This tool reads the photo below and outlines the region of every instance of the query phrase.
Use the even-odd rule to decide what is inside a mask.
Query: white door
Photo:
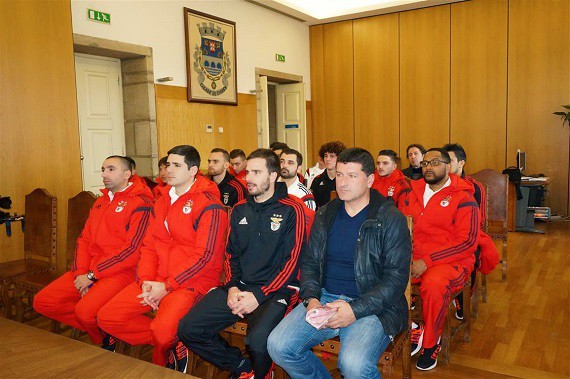
[[[101,175],[101,165],[105,158],[111,155],[125,155],[125,145],[123,107],[120,60],[116,59],[89,56],[81,54],[75,54],[75,61],[78,111],[82,162],[83,189],[98,194],[103,185]]]
[[[276,96],[277,130],[278,140],[284,142],[291,148],[298,150],[307,160],[306,143],[306,110],[304,90],[304,83],[296,83],[292,84],[282,84],[276,86]]]
[[[258,115],[257,119],[258,127],[258,148],[268,148],[270,144],[269,139],[269,122],[268,99],[268,81],[266,76],[260,76],[260,80],[259,87],[256,92],[257,94],[257,103]]]

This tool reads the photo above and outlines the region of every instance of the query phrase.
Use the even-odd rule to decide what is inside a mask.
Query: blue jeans
[[[268,351],[275,363],[283,368],[293,379],[310,378],[331,378],[330,374],[311,350],[312,347],[327,339],[340,336],[341,348],[338,358],[338,367],[344,377],[348,379],[359,378],[371,379],[382,378],[376,366],[379,358],[386,348],[391,339],[389,335],[385,334],[383,327],[377,316],[372,315],[357,320],[345,328],[335,329],[326,328],[318,330],[305,321],[306,309],[304,305],[300,304],[273,330],[268,339]],[[323,305],[338,299],[348,301],[353,300],[343,295],[329,294],[323,289],[320,300]]]

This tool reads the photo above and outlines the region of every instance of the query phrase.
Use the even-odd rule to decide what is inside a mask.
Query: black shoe
[[[238,366],[236,371],[232,374],[231,379],[236,379],[253,378],[254,375],[251,363],[248,359],[244,358],[240,363]]]
[[[185,345],[181,342],[178,342],[175,348],[174,349],[174,355],[176,366],[176,370],[183,373],[186,373],[187,369],[188,361],[188,350]]]
[[[174,349],[170,349],[172,350],[169,350],[169,353],[165,367],[169,369],[174,370],[176,369],[176,362],[175,358]]]
[[[424,348],[421,353],[416,363],[416,368],[420,370],[425,371],[431,370],[436,367],[437,363],[437,356],[441,348],[441,345],[437,344],[431,348]]]
[[[108,351],[115,352],[116,348],[116,338],[109,334],[107,334],[104,338],[101,345],[102,348]]]

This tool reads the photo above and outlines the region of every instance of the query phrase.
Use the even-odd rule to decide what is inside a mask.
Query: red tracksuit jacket
[[[225,209],[220,202],[220,194],[216,184],[200,174],[189,191],[181,196],[171,205],[170,186],[160,187],[162,195],[156,202],[154,207],[155,217],[144,240],[137,272],[137,281],[141,284],[146,280],[168,282],[172,288],[192,288],[205,295],[212,287],[220,285],[228,222],[228,217]]]
[[[104,194],[97,199],[92,208],[83,230],[77,241],[74,261],[71,270],[75,276],[88,273],[92,269],[97,279],[108,277],[125,270],[135,270],[139,257],[141,244],[151,217],[153,200],[151,191],[146,185],[134,181],[126,190],[116,193],[111,202],[106,188],[100,191]]]
[[[440,264],[458,264],[472,272],[475,260],[474,253],[478,245],[479,225],[479,210],[473,195],[473,187],[456,175],[450,174],[451,184],[433,195],[425,208],[423,204],[423,197],[426,184],[424,179],[412,181],[411,186],[412,190],[402,201],[401,211],[406,215],[412,216],[414,224],[413,255],[414,260],[423,259],[428,268]]]
[[[401,170],[395,169],[390,175],[382,177],[378,174],[378,171],[375,171],[374,176],[374,182],[371,189],[375,189],[381,194],[385,197],[391,197],[398,207],[400,199],[405,193],[410,192],[410,186]]]
[[[163,182],[161,178],[160,177],[156,177],[155,180],[157,184],[152,190],[154,198],[156,201],[161,195],[161,191],[159,190],[167,185],[167,184]]]

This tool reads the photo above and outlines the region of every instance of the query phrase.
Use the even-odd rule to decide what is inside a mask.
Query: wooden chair
[[[488,186],[488,194],[487,201],[488,205],[487,226],[487,234],[494,239],[500,239],[502,242],[501,264],[502,262],[502,280],[506,281],[507,268],[508,232],[507,222],[508,218],[508,190],[509,186],[508,175],[501,174],[491,169],[485,169],[471,175],[472,178]],[[486,277],[484,274],[481,279],[482,281],[482,287],[486,289]],[[486,290],[483,301],[486,302]]]
[[[14,298],[16,305],[16,320],[20,322],[24,322],[28,313],[32,318],[37,316],[33,310],[33,299],[37,293],[64,273],[55,271],[48,271],[17,278],[13,282],[14,292]],[[87,219],[91,208],[96,200],[96,196],[91,192],[83,191],[72,198],[68,199],[67,236],[66,263],[66,269],[69,270],[73,262],[76,244]],[[59,323],[52,320],[52,332],[58,333],[60,328]]]
[[[13,281],[17,278],[55,269],[56,245],[56,223],[57,199],[44,189],[38,188],[25,196],[25,222],[24,245],[24,259],[0,263],[0,290],[3,306],[3,317],[12,318],[12,307],[13,303],[10,297],[10,288]]]
[[[472,311],[471,318],[478,319],[478,311],[479,297],[480,295],[484,303],[487,301],[487,294],[486,279],[483,286],[482,279],[483,274],[477,273],[475,277],[475,281],[474,286],[471,297]],[[485,215],[485,222],[482,228],[483,232],[487,233],[488,227],[488,209],[489,205],[488,201],[484,203],[486,206],[483,211]],[[488,200],[489,192],[489,188],[487,184],[483,183],[485,194],[485,196]]]
[[[471,280],[469,279],[460,290],[452,294],[448,307],[448,311],[445,319],[441,337],[441,348],[440,357],[442,363],[450,363],[450,357],[449,348],[451,341],[456,334],[462,330],[464,331],[463,338],[463,342],[470,342],[471,318],[471,298],[470,294]],[[411,293],[415,298],[416,307],[412,313],[412,320],[417,323],[423,322],[422,313],[422,307],[419,286],[418,284],[412,284]],[[451,321],[455,319],[454,315],[455,311],[454,301],[459,294],[463,294],[464,304],[463,320],[458,322],[457,326],[452,326]]]
[[[408,329],[395,336],[393,342],[391,342],[381,356],[378,362],[379,367],[383,373],[385,378],[391,378],[393,372],[393,368],[398,357],[402,357],[402,378],[411,378],[411,331],[409,325]],[[324,341],[313,348],[313,352],[322,359],[324,359],[323,355],[331,358],[336,363],[341,346],[340,339],[337,337]],[[411,294],[411,279],[410,277],[405,293],[409,309]],[[411,216],[407,216],[407,223],[413,241],[413,222]],[[335,363],[335,367],[329,371],[333,378],[341,378],[341,374],[337,369]],[[410,325],[410,317],[407,324]]]

